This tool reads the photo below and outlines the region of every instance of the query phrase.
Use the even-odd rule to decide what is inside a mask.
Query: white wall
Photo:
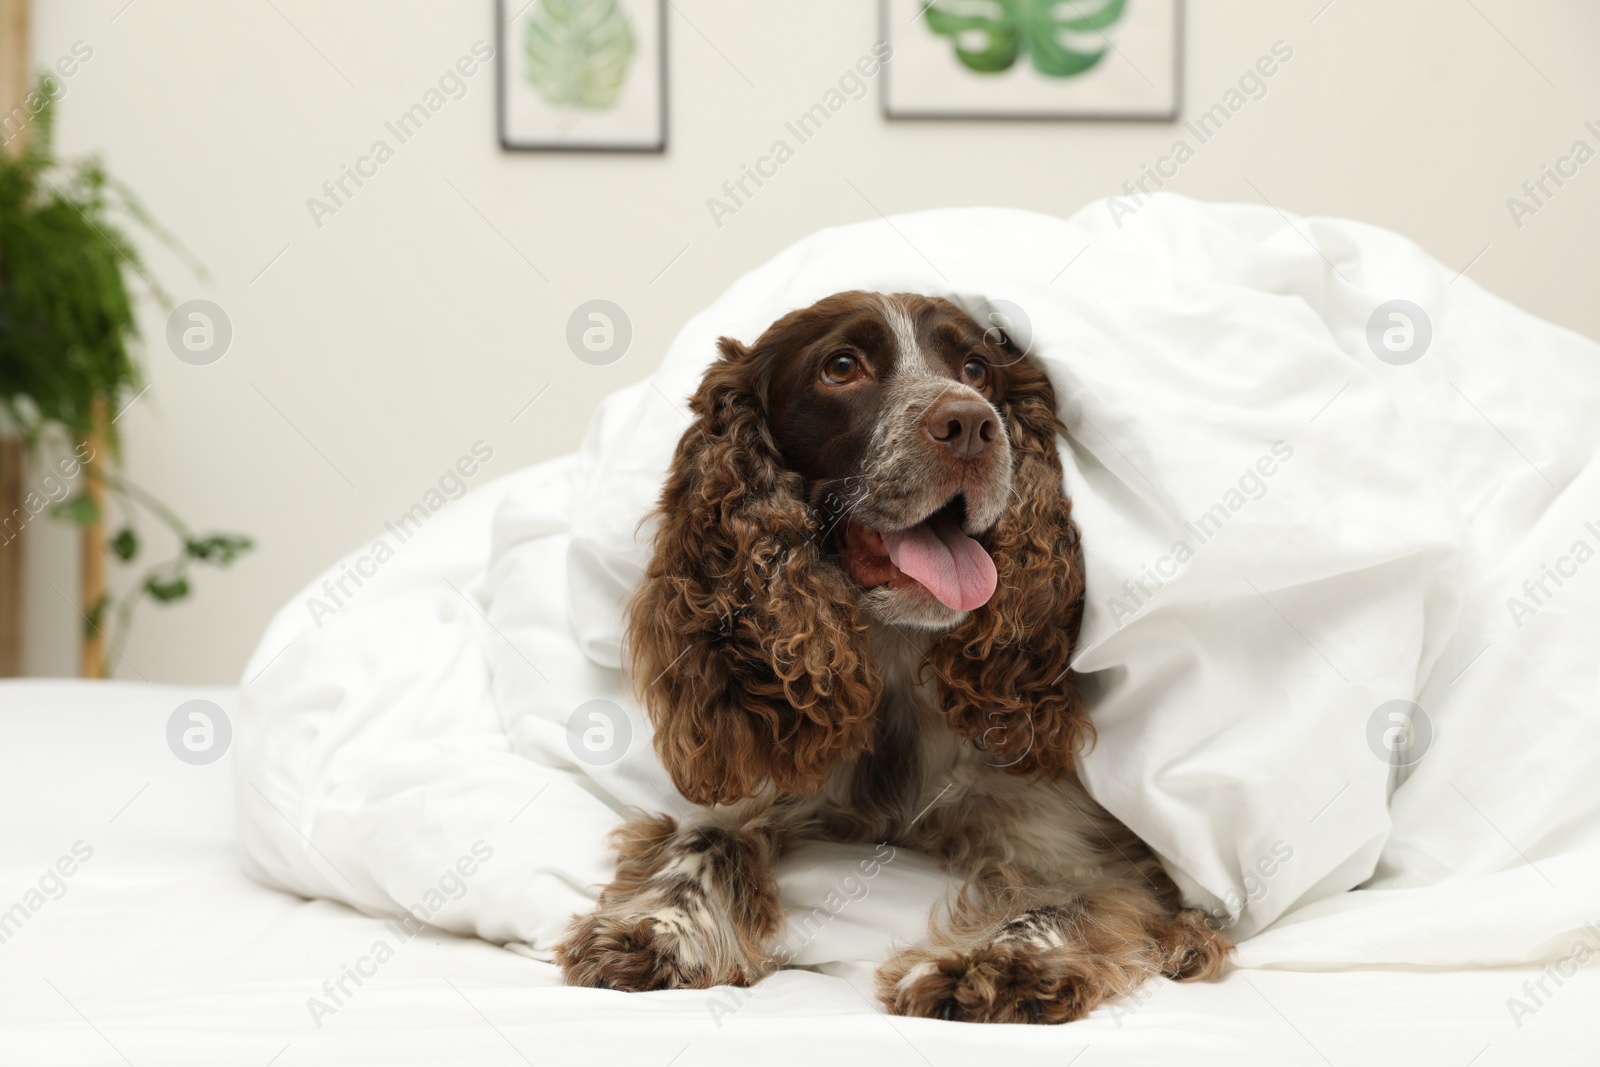
[[[83,39],[95,54],[70,81],[58,124],[66,153],[97,151],[211,270],[204,285],[157,248],[149,261],[179,300],[203,295],[225,308],[236,331],[231,351],[212,367],[187,366],[166,351],[161,309],[143,314],[150,392],[123,418],[131,473],[198,525],[252,533],[261,549],[227,574],[203,574],[196,601],[175,610],[145,610],[119,675],[199,682],[234,681],[270,613],[323,566],[409,506],[480,438],[496,450],[479,480],[571,449],[600,395],[646,375],[679,326],[741,273],[818,227],[936,206],[989,203],[1066,214],[1110,192],[1166,151],[1177,133],[1170,124],[886,123],[874,96],[848,106],[736,215],[715,226],[705,203],[878,38],[876,4],[865,0],[675,0],[669,18],[671,147],[665,156],[502,154],[495,140],[492,73],[483,72],[334,217],[315,228],[305,202],[477,40],[494,40],[491,0],[104,0],[34,0],[33,58],[45,65]],[[1255,201],[1249,181],[1282,210],[1357,218],[1409,234],[1445,263],[1465,267],[1484,285],[1546,318],[1599,337],[1600,163],[1589,165],[1519,231],[1505,205],[1522,183],[1600,123],[1600,4],[1558,0],[1192,0],[1185,48],[1187,112],[1210,105],[1279,38],[1295,50],[1262,99],[1251,103],[1168,186],[1197,198]],[[70,673],[77,623],[55,587],[74,593],[72,542],[58,530],[34,539],[29,631],[35,673]],[[578,362],[562,340],[569,311],[596,296],[624,306],[636,330],[631,352],[607,368]],[[510,418],[547,383],[550,389],[513,425]]]

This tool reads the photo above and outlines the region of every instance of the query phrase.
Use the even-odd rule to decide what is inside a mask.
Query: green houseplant
[[[53,103],[49,79],[41,79],[30,99],[30,133],[22,152],[0,153],[0,415],[34,454],[72,452],[59,466],[64,475],[83,474],[76,495],[52,500],[54,493],[29,492],[9,515],[0,515],[0,540],[6,540],[42,512],[81,527],[95,557],[101,545],[122,564],[134,564],[144,547],[143,522],[153,519],[177,540],[176,554],[146,567],[120,595],[87,580],[83,612],[86,649],[107,640],[116,649],[142,599],[170,605],[190,595],[192,565],[227,566],[253,546],[249,538],[227,533],[196,534],[171,510],[122,473],[120,442],[113,416],[143,388],[143,378],[132,351],[138,340],[135,285],[167,306],[172,302],[151,278],[121,224],[130,221],[200,268],[96,159],[62,162],[53,155]],[[110,660],[86,653],[84,674],[109,675]],[[115,522],[116,531],[107,541],[102,532]]]

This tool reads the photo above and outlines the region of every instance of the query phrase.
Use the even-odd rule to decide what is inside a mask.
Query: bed
[[[871,998],[869,973],[785,972],[751,990],[680,991],[633,995],[564,988],[554,966],[482,941],[429,928],[403,943],[386,920],[264,887],[241,874],[234,834],[231,759],[196,767],[174,758],[165,741],[166,723],[177,706],[201,698],[233,711],[233,690],[113,683],[8,681],[0,684],[1,889],[8,909],[79,840],[93,850],[64,887],[0,943],[0,1063],[23,1065],[219,1065],[546,1063],[730,1064],[829,1061],[944,1065],[1000,1053],[1016,1064],[1116,1063],[1459,1064],[1587,1063],[1600,1041],[1600,972],[1581,968],[1519,1027],[1506,1008],[1545,968],[1425,971],[1401,968],[1314,973],[1238,969],[1216,985],[1155,984],[1137,1001],[1061,1028],[981,1027],[884,1016]],[[315,1018],[306,1005],[379,939],[399,945],[396,954],[331,1014]]]
[[[29,681],[0,684],[0,864],[0,1063],[814,1062],[956,1063],[996,1051],[1019,1063],[1587,1063],[1600,1041],[1600,790],[1594,661],[1600,642],[1600,568],[1583,569],[1600,474],[1600,347],[1502,303],[1395,235],[1356,224],[1161,197],[1126,224],[1093,205],[1070,220],[992,210],[933,212],[824,231],[753,272],[687,325],[655,374],[605,401],[578,453],[500,478],[356,549],[287,602],[234,690]],[[916,938],[949,883],[923,858],[898,854],[863,891],[818,911],[859,858],[848,845],[805,846],[778,870],[795,966],[749,988],[631,994],[563,987],[549,949],[612,871],[604,834],[633,808],[680,809],[622,679],[619,611],[648,551],[639,531],[717,335],[751,338],[781,311],[849,286],[948,293],[1017,327],[1019,304],[1064,406],[1061,451],[1090,570],[1080,654],[1099,735],[1082,768],[1095,797],[1154,846],[1192,904],[1209,908],[1240,940],[1234,968],[1217,984],[1150,983],[1138,996],[1063,1027],[981,1027],[883,1015],[870,991],[873,964]],[[184,758],[187,703],[211,701],[203,747],[221,759]],[[620,740],[602,759],[579,742],[597,704]],[[1196,554],[1171,567],[1171,534],[1210,515]],[[1088,265],[1063,287],[1061,262]]]
[[[1061,1028],[983,1027],[884,1016],[871,999],[869,973],[784,972],[751,990],[680,991],[632,995],[563,987],[554,966],[482,941],[430,929],[415,936],[320,1025],[306,1005],[377,940],[400,941],[385,920],[265,887],[241,874],[233,828],[231,759],[199,767],[176,760],[164,741],[167,721],[178,705],[200,698],[234,710],[233,690],[113,683],[8,681],[0,684],[0,889],[9,908],[80,840],[94,851],[48,902],[0,943],[0,1062],[19,1065],[205,1065],[631,1063],[660,1065],[845,1062],[956,1065],[979,1053],[1021,1064],[1333,1064],[1338,1065],[1591,1063],[1600,1040],[1600,971],[1581,968],[1519,1026],[1505,1004],[1541,978],[1542,967],[1471,970],[1370,969],[1313,973],[1240,968],[1215,985],[1155,984],[1137,1001]]]

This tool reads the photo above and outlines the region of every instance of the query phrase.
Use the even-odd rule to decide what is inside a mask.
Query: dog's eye
[[[974,357],[967,360],[962,367],[963,375],[971,386],[980,390],[986,389],[989,383],[990,372],[987,364],[980,359]]]
[[[856,380],[862,375],[862,368],[856,357],[847,353],[837,353],[827,358],[822,369],[823,377],[830,383],[836,385],[847,384]]]

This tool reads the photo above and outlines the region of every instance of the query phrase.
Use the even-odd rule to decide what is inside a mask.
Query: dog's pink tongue
[[[940,514],[908,530],[882,534],[890,558],[895,566],[926,588],[947,607],[965,612],[984,605],[993,595],[997,581],[995,565],[982,546],[963,532],[953,518]]]

